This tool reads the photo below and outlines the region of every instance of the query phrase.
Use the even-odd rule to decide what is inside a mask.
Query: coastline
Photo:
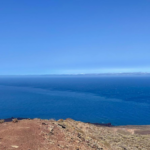
[[[28,119],[32,119],[30,120],[37,119],[41,119],[39,118],[25,118],[17,117],[19,118],[10,117],[12,118],[0,119],[0,120],[4,120],[4,122],[12,122],[13,119],[21,120]],[[84,123],[92,124],[98,126],[104,126],[108,127],[112,127],[115,126],[110,123],[96,123],[86,122]],[[42,118],[41,120],[43,120]]]
[[[100,126],[109,127],[139,127],[150,126],[150,125],[114,125],[110,123],[94,123],[88,122],[84,122],[82,123],[87,123],[93,125],[98,126],[102,127]],[[10,117],[12,118],[8,118],[0,119],[0,120],[4,120],[4,122],[11,122],[14,120],[12,119],[17,119],[18,121],[23,120],[32,120],[36,119],[45,120],[52,120],[52,119],[48,119],[34,118],[24,118],[20,117],[16,118],[14,117]],[[68,118],[65,120],[69,119],[71,118]],[[57,120],[54,119],[56,122]],[[83,121],[78,121],[81,122]]]

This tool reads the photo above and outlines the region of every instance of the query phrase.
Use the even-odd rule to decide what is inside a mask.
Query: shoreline
[[[97,126],[99,126],[103,127],[101,126],[106,127],[129,127],[127,126],[135,127],[135,126],[139,127],[146,126],[150,126],[150,124],[148,125],[143,125],[145,124],[141,125],[129,125],[131,124],[127,125],[114,125],[111,123],[96,123],[86,122],[82,122],[85,123]],[[12,119],[17,119],[18,121],[21,120],[32,120],[36,119],[45,120],[52,120],[50,119],[33,118],[24,118],[20,117],[14,118],[16,117],[12,117],[10,118],[0,119],[0,120],[4,120],[4,122],[11,122],[14,120]],[[71,118],[66,118],[66,120],[69,119]],[[59,121],[57,120],[53,119],[56,121]],[[81,122],[83,121],[78,121]]]
[[[14,118],[14,117],[11,117],[12,118],[0,119],[0,120],[4,120],[4,122],[12,122],[13,119],[17,119],[18,120],[30,119],[30,120],[33,120],[33,119],[41,119],[41,120],[45,120],[45,119],[41,119],[41,118],[21,118],[22,117]],[[114,127],[114,125],[111,124],[111,123],[91,123],[91,122],[84,122],[89,124],[92,124],[98,126]],[[47,119],[46,120],[47,120]],[[49,119],[50,120],[50,119]]]

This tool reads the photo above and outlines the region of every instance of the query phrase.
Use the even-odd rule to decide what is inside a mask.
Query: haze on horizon
[[[88,73],[106,73],[129,72],[150,72],[150,0],[126,0],[122,1],[118,0],[102,0],[104,1],[97,0],[91,1],[93,0],[52,0],[46,1],[34,0],[30,1],[24,0],[9,0],[5,1],[0,1],[0,22],[1,26],[0,31],[0,75],[12,75],[41,74],[65,74]]]

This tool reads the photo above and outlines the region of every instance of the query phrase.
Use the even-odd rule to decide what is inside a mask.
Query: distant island
[[[85,76],[90,77],[94,76],[92,77],[96,77],[100,76],[98,77],[105,76],[130,76],[128,77],[133,76],[150,76],[150,73],[148,72],[121,72],[119,73],[75,73],[59,74],[30,74],[14,75],[15,74],[9,75],[0,75],[0,77],[8,77],[12,76],[16,77],[23,76],[32,76],[30,77],[37,76],[43,76],[47,77],[50,76],[48,77],[59,76],[57,77],[62,76]]]

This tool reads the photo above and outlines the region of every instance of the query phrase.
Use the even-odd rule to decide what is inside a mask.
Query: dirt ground
[[[29,119],[20,120],[15,122],[8,122],[0,123],[0,150],[58,150],[150,150],[150,126],[130,126],[110,127],[98,126],[87,123],[80,122],[69,119],[56,121],[54,120],[47,120],[35,119],[31,120]]]

